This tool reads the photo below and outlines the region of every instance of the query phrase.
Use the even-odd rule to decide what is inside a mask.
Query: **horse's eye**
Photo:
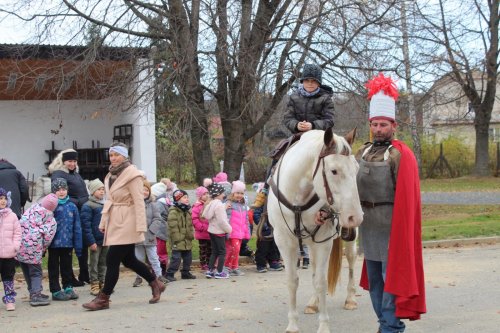
[[[333,175],[337,175],[337,170],[333,170],[331,171]]]

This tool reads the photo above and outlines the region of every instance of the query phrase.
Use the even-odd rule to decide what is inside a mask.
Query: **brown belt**
[[[388,205],[392,205],[395,203],[391,202],[376,202],[376,203],[365,201],[360,201],[360,202],[363,207],[372,208],[376,207],[377,206]]]

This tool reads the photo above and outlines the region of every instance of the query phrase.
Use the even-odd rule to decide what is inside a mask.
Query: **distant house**
[[[426,136],[433,137],[438,143],[450,136],[460,137],[466,143],[473,145],[475,141],[475,135],[474,122],[475,112],[460,86],[449,73],[440,79],[431,87],[424,104],[424,132]],[[490,125],[490,138],[496,142],[500,141],[500,101],[500,82],[497,82],[497,97],[492,111],[492,115]],[[475,80],[475,84],[478,90],[485,85],[479,72]]]
[[[144,171],[149,180],[156,181],[156,156],[153,84],[147,49],[103,47],[97,49],[74,46],[27,45],[0,45],[0,116],[2,139],[0,143],[0,156],[9,160],[24,174],[28,173],[36,178],[47,174],[47,165],[59,150],[75,147],[80,153],[80,172],[86,179],[105,176],[109,163],[106,149],[115,140],[128,143],[131,148],[132,162]]]

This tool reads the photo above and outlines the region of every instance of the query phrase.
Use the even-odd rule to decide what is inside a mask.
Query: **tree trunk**
[[[222,120],[222,125],[224,129],[224,170],[228,175],[228,180],[231,181],[239,179],[241,168],[245,153],[245,146],[243,129],[243,125],[240,119],[231,120]]]
[[[476,176],[490,176],[489,163],[489,126],[491,115],[491,111],[483,110],[479,109],[476,113],[475,120],[475,131],[476,135],[475,152],[475,166],[472,173]]]
[[[409,40],[406,13],[405,1],[401,1],[401,13],[402,27],[403,47],[402,49],[403,53],[403,60],[405,68],[405,77],[406,85],[408,96],[408,104],[410,119],[410,124],[411,134],[413,142],[413,150],[418,164],[419,174],[422,175],[421,160],[421,147],[420,140],[418,132],[418,126],[416,113],[413,93],[412,88],[412,79],[410,59],[409,50]]]

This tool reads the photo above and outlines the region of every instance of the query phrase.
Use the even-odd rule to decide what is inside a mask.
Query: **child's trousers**
[[[231,238],[227,240],[226,241],[226,252],[225,265],[231,269],[234,270],[238,268],[239,266],[239,255],[241,244],[242,239]]]
[[[21,267],[27,286],[30,296],[41,293],[43,289],[42,285],[43,273],[41,264],[36,264],[20,263]]]
[[[103,283],[105,278],[106,272],[106,256],[108,251],[108,247],[106,246],[97,245],[96,251],[90,250],[89,270],[90,276],[90,282],[93,283],[99,282]]]
[[[158,255],[156,245],[135,245],[135,255],[138,260],[145,262],[147,257],[148,260],[156,276],[158,277],[162,276],[162,272]],[[136,276],[139,277],[139,275]]]
[[[73,277],[72,264],[72,254],[73,248],[49,248],[48,251],[49,255],[48,260],[48,268],[49,282],[50,292],[53,293],[60,291],[61,287],[59,281],[59,272],[62,280],[62,285],[64,289],[72,286],[71,282]]]
[[[181,273],[186,274],[190,272],[192,260],[192,250],[172,250],[170,261],[169,265],[166,272],[167,276],[173,276],[179,268],[181,263],[182,258],[182,266]]]
[[[15,296],[17,295],[14,289],[15,262],[16,262],[14,258],[0,258],[0,275],[2,279],[4,288],[5,295],[2,299],[4,304],[9,303],[15,303]]]

